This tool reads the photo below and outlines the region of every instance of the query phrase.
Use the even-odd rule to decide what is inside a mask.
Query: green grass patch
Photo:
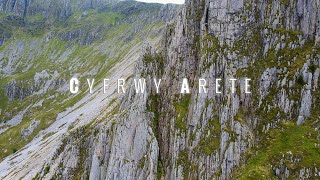
[[[205,129],[200,138],[199,144],[195,150],[201,154],[210,155],[219,151],[220,144],[221,126],[218,118],[217,117],[209,120]],[[209,133],[210,131],[210,135]]]
[[[282,165],[281,162],[289,169],[291,175],[295,176],[299,175],[299,170],[305,167],[318,167],[320,164],[319,158],[320,156],[320,148],[315,146],[316,143],[319,144],[320,140],[317,138],[318,132],[316,131],[308,125],[298,126],[294,122],[282,123],[281,128],[271,130],[260,142],[262,146],[258,149],[253,148],[249,153],[249,157],[247,161],[243,167],[239,169],[238,174],[239,179],[272,179],[276,178],[272,170],[271,165],[274,167],[279,167]],[[291,159],[291,156],[294,159],[300,159],[299,163]]]
[[[175,105],[176,114],[175,123],[175,127],[183,131],[184,133],[187,129],[187,123],[182,120],[186,117],[186,116],[188,112],[188,108],[190,103],[191,95],[183,95],[182,99],[177,103]]]

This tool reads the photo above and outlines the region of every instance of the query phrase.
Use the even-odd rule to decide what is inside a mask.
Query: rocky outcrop
[[[33,120],[32,120],[30,125],[26,128],[23,128],[21,131],[23,139],[25,139],[34,132],[35,129],[39,126],[40,122],[41,121]]]
[[[14,100],[24,100],[24,98],[30,95],[34,92],[34,87],[32,86],[28,88],[23,86],[18,86],[16,81],[13,81],[8,84],[7,83],[5,90],[6,94],[5,95],[9,97],[9,101],[12,102]]]
[[[62,78],[57,78],[58,74],[57,72],[50,76],[46,70],[41,71],[43,72],[35,73],[34,78],[33,80],[20,80],[18,81],[14,80],[5,85],[5,96],[9,97],[9,102],[16,100],[22,101],[27,97],[31,95],[40,95],[46,93],[47,91],[55,89],[59,87],[62,87],[66,82],[67,81]]]

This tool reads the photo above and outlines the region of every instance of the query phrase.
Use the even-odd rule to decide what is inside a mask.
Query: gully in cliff
[[[244,78],[240,81],[236,79],[232,78],[223,81],[223,80],[218,78],[213,81],[211,79],[211,85],[208,83],[209,81],[205,79],[199,79],[198,82],[199,93],[207,93],[211,90],[218,94],[222,94],[222,88],[223,84],[230,89],[227,91],[233,94],[236,92],[236,82],[243,83],[243,85],[239,87],[243,87],[243,91],[247,94],[250,94],[250,83],[251,79]],[[137,93],[146,93],[146,79],[140,78],[142,79],[133,79],[134,87]],[[79,88],[80,82],[77,78],[72,78],[70,81],[70,93],[75,94],[79,92]],[[188,79],[185,78],[181,80],[181,85],[180,94],[190,94],[190,88],[189,84]],[[126,80],[122,79],[118,79],[117,82],[116,87],[111,87],[117,89],[117,93],[126,93]],[[154,87],[149,88],[155,88],[156,93],[160,93],[161,88],[161,83],[162,79],[150,79],[150,83],[149,84]],[[90,93],[93,93],[93,89],[96,84],[94,79],[87,79],[87,86]],[[106,93],[107,88],[111,88],[110,87],[108,83],[111,79],[104,79],[102,83],[103,92]]]

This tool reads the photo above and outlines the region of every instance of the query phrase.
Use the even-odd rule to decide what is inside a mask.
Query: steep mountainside
[[[5,10],[0,17],[1,44],[0,49],[0,134],[0,178],[15,179],[22,177],[28,179],[35,177],[62,177],[67,179],[71,177],[86,176],[80,169],[86,167],[82,150],[90,151],[89,144],[79,144],[78,149],[73,148],[69,156],[60,155],[65,145],[76,141],[66,140],[65,137],[73,137],[80,128],[87,124],[88,128],[82,128],[88,132],[82,134],[85,141],[98,124],[102,122],[112,124],[112,121],[105,121],[105,117],[115,115],[113,108],[119,107],[119,98],[124,95],[115,93],[118,78],[128,79],[133,73],[133,69],[145,43],[149,43],[155,46],[159,45],[160,36],[164,31],[166,24],[176,16],[179,7],[175,5],[150,4],[134,2],[119,2],[112,5],[94,1],[100,6],[84,8],[73,7],[70,16],[63,20],[51,15],[45,16],[38,12],[31,13],[32,5],[40,8],[54,2],[68,5],[68,1],[45,1],[37,6],[38,1],[32,1],[28,6],[29,13],[25,17],[19,13],[23,10],[14,8],[16,11]],[[69,81],[73,76],[80,79],[80,93],[74,95],[69,92]],[[94,94],[89,94],[86,82],[86,78],[95,78]],[[110,78],[109,87],[105,94],[102,89],[104,78]],[[22,2],[15,1],[16,8]],[[91,138],[96,138],[97,133],[93,133]],[[48,9],[58,8],[57,4]],[[60,169],[63,164],[64,168]]]
[[[104,7],[116,4],[120,0],[76,0],[78,1],[67,0],[61,1],[63,0],[0,0],[0,9],[2,12],[11,13],[20,16],[24,18],[29,16],[38,15],[42,15],[42,16],[57,20],[64,20],[71,16],[77,10],[100,9]]]
[[[131,11],[134,6],[123,2],[106,5],[107,9],[83,10],[82,2],[77,5],[79,9],[63,23],[45,18],[45,23],[53,23],[45,36],[31,34],[24,36],[36,25],[21,27],[10,21],[17,38],[5,39],[5,43],[1,48],[1,85],[5,97],[2,105],[0,145],[5,154],[0,165],[0,178],[23,178],[68,179],[72,178],[95,179],[278,179],[317,179],[320,175],[320,89],[320,0],[187,0],[182,9],[172,6],[164,6],[155,11],[156,5],[142,6],[143,10]],[[107,75],[115,85],[117,77],[125,77],[130,83],[135,78],[147,78],[147,93],[137,93],[132,82],[124,95],[115,93],[115,88],[103,94],[100,86],[91,94],[84,92],[73,98],[68,98],[65,81],[73,76],[79,76],[82,82],[87,77],[96,76],[102,79]],[[191,89],[190,94],[180,94],[182,78],[188,78]],[[205,78],[209,86],[208,93],[199,93],[199,78]],[[215,93],[215,78],[223,78],[222,94]],[[251,94],[246,94],[243,87],[245,78],[251,78]],[[153,85],[153,78],[162,78],[161,90],[158,94]],[[229,78],[236,78],[236,93],[231,93]],[[142,46],[140,42],[150,42],[143,47],[143,55],[137,55]],[[18,14],[24,23],[30,17]],[[1,23],[7,23],[10,16],[6,16]],[[25,47],[37,50],[24,52]],[[162,22],[168,22],[174,18],[165,28]],[[43,43],[31,43],[37,40]],[[17,61],[22,58],[29,61]],[[14,149],[18,143],[20,149]],[[27,81],[19,78],[30,78]]]

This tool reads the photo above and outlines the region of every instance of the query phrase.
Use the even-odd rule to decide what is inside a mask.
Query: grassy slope
[[[244,166],[238,170],[238,178],[242,179],[271,178],[276,178],[273,174],[272,170],[272,166],[280,167],[283,163],[291,172],[299,170],[304,167],[308,168],[319,167],[320,164],[318,159],[320,154],[320,149],[314,145],[316,143],[320,144],[320,140],[317,137],[317,131],[316,131],[308,125],[298,126],[295,123],[283,123],[281,129],[275,129],[271,130],[268,134],[262,141],[263,145],[261,148],[252,150],[247,157],[249,157]],[[294,158],[295,159],[300,159],[300,162],[295,162]]]
[[[59,22],[43,29],[38,29],[38,26],[26,27],[16,25],[11,22],[7,22],[8,28],[15,39],[11,38],[4,46],[0,47],[0,52],[4,51],[9,48],[11,43],[15,43],[16,39],[26,42],[42,39],[49,32],[63,33],[75,31],[80,29],[89,31],[93,28],[97,28],[100,24],[103,29],[99,35],[101,40],[97,42],[93,42],[90,46],[80,46],[79,43],[66,42],[57,38],[52,39],[42,46],[40,55],[35,58],[34,63],[28,71],[24,72],[19,70],[13,76],[0,78],[0,87],[2,87],[13,79],[22,83],[32,81],[35,73],[40,72],[45,69],[52,73],[54,70],[58,70],[60,77],[68,80],[75,73],[83,74],[99,66],[99,72],[95,75],[96,81],[106,77],[111,67],[127,54],[130,49],[136,44],[141,42],[142,38],[146,35],[151,28],[159,27],[159,22],[155,22],[145,27],[142,27],[141,31],[135,34],[132,40],[126,42],[122,38],[129,34],[133,31],[133,24],[127,23],[123,21],[123,15],[116,12],[99,12],[91,10],[84,17],[79,11],[70,17],[66,23]],[[78,95],[71,98],[68,92],[62,94],[55,91],[56,89],[51,90],[40,96],[30,96],[21,102],[16,100],[8,104],[8,98],[4,96],[4,88],[0,88],[1,98],[0,109],[2,109],[2,113],[0,113],[0,122],[9,119],[5,114],[9,112],[16,114],[30,105],[44,99],[43,106],[39,107],[31,108],[30,113],[24,116],[22,121],[19,125],[12,127],[4,133],[0,135],[0,160],[21,148],[29,142],[42,130],[48,127],[56,118],[58,114],[74,104],[84,96],[85,92],[82,92]],[[39,120],[41,123],[29,137],[25,140],[22,139],[21,129],[28,127],[32,119]],[[73,48],[76,49],[66,60],[60,63],[56,61],[65,51]],[[36,24],[43,21],[43,17],[38,16],[28,17],[28,21]],[[48,57],[55,52],[59,52],[57,58],[51,59]],[[110,51],[117,52],[111,57],[107,56]],[[101,45],[109,48],[105,50],[99,49]],[[55,96],[55,99],[45,99],[49,96]],[[73,67],[74,65],[78,65],[70,72],[69,67]],[[24,58],[28,56],[28,48],[25,52]],[[70,48],[66,48],[68,43],[73,44]],[[80,80],[84,79],[88,77],[81,77]],[[65,102],[62,100],[70,98]],[[27,64],[23,64],[21,69]],[[5,16],[0,17],[5,19]]]

